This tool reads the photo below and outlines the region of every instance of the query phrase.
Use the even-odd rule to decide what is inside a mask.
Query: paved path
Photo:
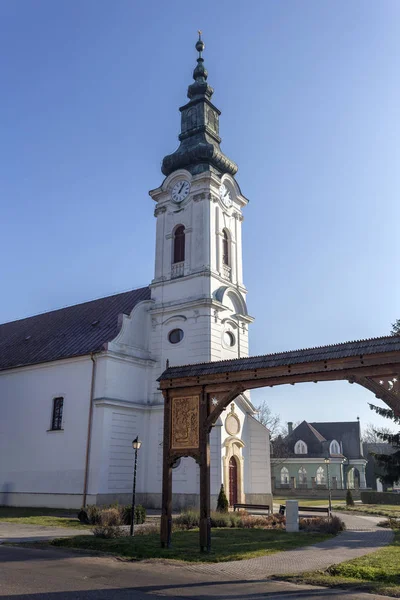
[[[220,576],[224,575],[235,580],[251,581],[263,579],[272,575],[296,574],[306,571],[321,570],[338,563],[368,554],[391,542],[393,535],[391,530],[383,529],[376,526],[383,517],[360,516],[349,513],[338,513],[345,522],[347,527],[347,531],[328,541],[312,546],[247,560],[218,563],[180,563],[179,568],[189,573],[203,574],[209,576]],[[57,537],[67,537],[77,535],[88,534],[89,530],[70,529],[53,527],[33,526],[1,522],[0,527],[0,543],[5,540],[14,542],[47,540]]]
[[[12,600],[158,600],[175,598],[181,600],[332,600],[379,600],[385,597],[346,590],[325,589],[318,586],[296,585],[286,582],[262,579],[255,581],[241,580],[227,576],[222,573],[203,574],[190,572],[181,568],[179,564],[146,561],[138,563],[123,562],[110,557],[96,557],[68,552],[49,548],[45,550],[4,546],[0,547],[0,598]]]
[[[346,524],[347,530],[333,539],[312,546],[247,560],[218,563],[189,564],[184,567],[193,572],[208,574],[219,573],[234,578],[248,580],[256,580],[274,575],[296,574],[307,571],[324,570],[330,566],[368,554],[388,544],[394,538],[391,530],[383,529],[375,526],[383,517],[367,517],[344,513],[337,513]]]
[[[54,527],[35,525],[21,524],[13,522],[0,522],[0,545],[3,541],[16,542],[41,541],[53,539],[59,537],[69,537],[77,535],[87,535],[91,533],[91,531],[87,529],[76,529],[70,528]]]

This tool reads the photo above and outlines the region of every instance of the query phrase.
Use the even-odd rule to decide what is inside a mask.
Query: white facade
[[[138,500],[149,507],[161,507],[163,415],[163,398],[156,381],[167,364],[176,365],[248,357],[248,326],[253,320],[248,314],[242,268],[242,209],[248,204],[234,178],[213,168],[199,172],[179,168],[167,176],[160,187],[149,192],[155,202],[156,232],[155,270],[150,299],[138,303],[129,315],[120,315],[120,333],[101,350],[85,356],[0,371],[0,504],[80,507],[84,501],[90,503],[131,502],[133,455],[131,442],[138,434],[143,443],[139,455],[137,488]],[[211,433],[211,491],[214,503],[223,482],[229,497],[230,478],[236,477],[235,500],[240,501],[271,502],[269,432],[253,418],[254,410],[248,394],[243,394],[223,413]],[[192,459],[186,458],[173,470],[173,502],[175,507],[197,505],[199,489],[199,469]],[[51,430],[53,398],[64,398],[62,429]],[[176,202],[174,190],[188,189],[186,197]],[[175,239],[178,231],[184,231],[178,257]],[[171,344],[170,333],[178,329],[179,340]]]

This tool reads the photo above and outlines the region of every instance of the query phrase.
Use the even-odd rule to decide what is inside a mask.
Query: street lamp
[[[342,474],[343,480],[342,485],[342,489],[347,489],[346,469],[346,465],[347,465],[349,461],[348,460],[345,456],[342,461],[342,468],[343,476]]]
[[[137,462],[137,453],[140,448],[142,443],[137,436],[132,442],[132,448],[134,449],[135,453],[134,467],[133,486],[132,498],[131,517],[130,532],[130,536],[134,536],[134,531],[135,509],[135,504],[136,484]]]
[[[331,489],[330,482],[330,475],[329,468],[330,460],[328,457],[324,459],[327,469],[328,491],[329,505],[329,511],[331,515],[332,507]]]

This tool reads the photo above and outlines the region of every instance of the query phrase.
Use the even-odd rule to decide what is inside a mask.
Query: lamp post
[[[343,474],[342,475],[343,480],[342,485],[342,489],[347,489],[346,470],[346,465],[348,464],[348,460],[345,456],[342,461],[342,470]]]
[[[130,532],[130,536],[134,536],[134,531],[135,509],[135,504],[136,484],[137,462],[137,453],[141,446],[142,441],[139,441],[138,436],[132,441],[132,448],[134,449],[135,453],[134,467],[133,486],[132,498],[131,519]]]
[[[330,460],[329,458],[325,458],[324,461],[326,465],[327,469],[328,490],[329,507],[329,511],[331,515],[332,507],[331,489],[330,482],[330,475],[329,468]]]

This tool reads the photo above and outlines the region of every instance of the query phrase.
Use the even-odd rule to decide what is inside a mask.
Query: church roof
[[[0,325],[0,370],[7,369],[85,355],[105,349],[105,344],[115,338],[119,331],[121,325],[120,314],[130,314],[133,308],[140,302],[151,299],[149,286],[130,291],[71,306]]]

